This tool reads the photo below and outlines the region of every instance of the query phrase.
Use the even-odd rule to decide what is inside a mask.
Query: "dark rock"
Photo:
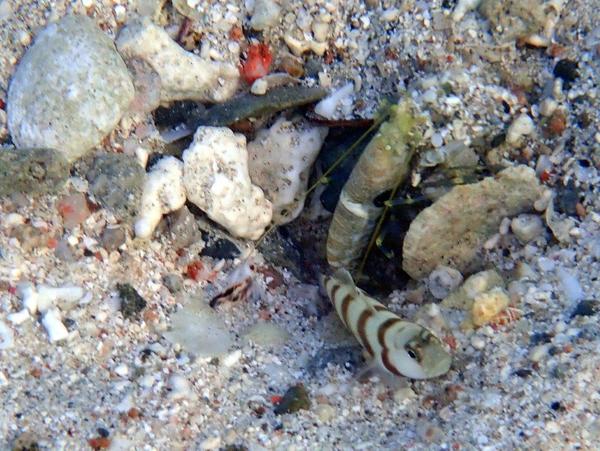
[[[529,369],[523,368],[515,371],[513,374],[517,376],[522,378],[526,378],[532,375],[534,373]]]
[[[298,280],[311,283],[309,276],[310,270],[306,266],[306,261],[303,247],[290,235],[288,226],[280,226],[267,235],[259,245],[259,249],[266,259],[271,265],[284,267],[290,271]]]
[[[290,413],[294,413],[300,410],[306,410],[310,409],[310,401],[308,393],[303,384],[298,384],[298,385],[290,387],[286,392],[279,404],[275,407],[274,412],[277,415]]]
[[[104,249],[110,252],[117,250],[121,245],[125,243],[126,239],[126,233],[123,227],[118,226],[114,227],[109,226],[105,228],[102,234],[100,239],[100,243]]]
[[[194,216],[185,205],[182,208],[166,216],[165,219],[167,227],[167,232],[172,242],[172,246],[177,249],[183,249],[203,238],[198,225]]]
[[[573,180],[571,178],[565,187],[561,183],[557,188],[557,193],[556,197],[555,206],[556,210],[567,215],[573,216],[577,215],[577,211],[576,206],[579,201],[579,194],[577,189]]]
[[[121,301],[121,306],[120,310],[125,318],[130,318],[135,316],[146,307],[147,303],[141,295],[129,284],[125,283],[116,285]]]
[[[566,59],[558,61],[554,68],[553,73],[555,77],[560,78],[565,81],[565,87],[567,87],[579,77],[578,66],[577,62],[572,60]]]
[[[154,122],[157,127],[164,128],[173,128],[181,124],[186,122],[190,115],[194,115],[199,116],[206,113],[206,109],[203,105],[193,101],[174,101],[169,106],[157,108],[153,113]]]
[[[181,290],[183,286],[183,278],[178,274],[174,273],[170,273],[163,276],[163,283],[168,290],[173,294],[175,294]]]
[[[577,316],[592,316],[596,314],[599,310],[599,303],[594,300],[583,300],[580,301],[571,315],[571,319]]]
[[[96,158],[87,174],[90,192],[101,205],[114,213],[120,220],[131,221],[136,215],[142,194],[145,172],[136,159],[124,154],[111,153],[101,155]]]
[[[70,165],[61,153],[50,149],[23,149],[0,149],[0,196],[9,195],[16,192],[35,194],[55,192],[62,188],[69,175]]]
[[[228,126],[241,120],[254,117],[260,117],[276,113],[288,109],[305,105],[319,101],[327,94],[327,90],[317,87],[292,86],[270,89],[264,96],[256,96],[252,94],[246,94],[232,99],[224,103],[216,105],[202,113],[191,113],[186,122],[189,129],[194,131],[199,126]]]
[[[324,348],[318,351],[316,355],[309,361],[307,368],[308,373],[312,376],[317,375],[326,369],[329,364],[342,367],[351,372],[355,371],[364,361],[361,347],[356,345],[331,348]]]
[[[536,346],[542,344],[549,343],[552,339],[552,335],[549,334],[545,332],[541,332],[539,333],[535,333],[530,336],[530,345],[532,346]]]
[[[240,251],[236,244],[224,238],[218,238],[208,232],[204,232],[201,237],[206,241],[206,245],[202,251],[202,255],[214,258],[215,259],[233,259],[240,255]]]

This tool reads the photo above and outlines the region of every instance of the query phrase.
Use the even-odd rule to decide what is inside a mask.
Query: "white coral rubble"
[[[249,165],[250,176],[253,182],[264,190],[266,197],[273,203],[273,219],[276,224],[283,224],[289,222],[297,217],[303,208],[307,187],[310,168],[314,162],[328,133],[328,128],[312,126],[303,120],[288,121],[280,117],[269,130],[261,130],[254,141],[248,143]]]
[[[135,224],[135,235],[142,238],[150,237],[163,215],[179,209],[185,204],[186,198],[186,193],[182,182],[183,176],[183,163],[176,158],[170,156],[161,159],[152,169],[148,174],[144,187],[138,219]]]
[[[214,102],[222,102],[233,95],[237,89],[239,78],[239,70],[232,64],[212,61],[187,52],[171,39],[165,30],[153,24],[150,19],[146,18],[140,21],[133,22],[122,30],[116,42],[119,51],[125,58],[138,58],[147,62],[159,74],[161,83],[161,93],[160,98],[162,103],[176,100],[192,100]]]
[[[222,127],[199,127],[195,133],[193,142],[183,155],[184,165],[183,181],[189,200],[207,213],[210,218],[220,224],[236,237],[254,239],[258,239],[272,219],[272,206],[260,188],[252,184],[248,171],[248,159],[245,136],[238,134],[234,134],[230,129]]]

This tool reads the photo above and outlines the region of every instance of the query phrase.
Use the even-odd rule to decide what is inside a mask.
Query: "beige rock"
[[[477,270],[481,263],[483,245],[498,229],[503,218],[510,217],[532,209],[535,201],[542,194],[542,188],[534,170],[524,165],[504,169],[494,177],[489,177],[475,184],[456,186],[431,206],[423,210],[411,224],[403,245],[403,268],[412,278],[419,279],[425,277],[439,265],[451,266],[464,274]]]
[[[486,270],[475,274],[469,277],[461,286],[442,301],[444,307],[461,309],[466,310],[470,310],[473,304],[473,300],[479,295],[497,287],[504,288],[505,284],[500,274],[494,270]]]
[[[471,312],[473,324],[478,327],[486,324],[490,322],[508,307],[510,300],[508,294],[501,288],[495,288],[487,292],[479,295],[474,299]]]
[[[116,42],[118,50],[127,59],[138,58],[148,63],[159,74],[161,83],[161,91],[160,100],[164,103],[176,100],[192,100],[214,102],[222,102],[233,96],[237,88],[239,79],[239,70],[232,64],[208,60],[186,51],[170,38],[165,30],[153,24],[148,17],[128,25],[122,30]]]

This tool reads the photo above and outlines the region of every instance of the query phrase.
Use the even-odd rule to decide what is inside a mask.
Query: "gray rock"
[[[124,154],[113,153],[101,155],[96,158],[87,174],[90,192],[103,207],[109,209],[120,219],[128,221],[133,219],[136,214],[142,193],[145,171],[135,159]]]
[[[33,194],[38,194],[58,191],[63,186],[69,175],[69,164],[61,154],[49,149],[26,149],[0,149],[0,196],[7,195],[17,192]]]
[[[95,26],[92,20],[84,16],[67,16],[58,22],[50,24],[38,35],[34,44],[26,53],[19,64],[10,84],[7,103],[9,132],[18,147],[49,147],[61,152],[69,162],[82,156],[99,143],[115,127],[134,96],[134,88],[125,64],[117,52],[111,39]]]
[[[182,208],[168,215],[166,219],[168,234],[172,241],[171,245],[177,249],[185,248],[203,238],[194,216],[185,205]]]
[[[163,276],[163,283],[168,290],[173,294],[175,294],[181,290],[183,286],[183,278],[178,274],[174,273],[170,273]]]
[[[108,227],[104,230],[100,239],[101,245],[109,252],[117,250],[126,240],[126,234],[125,230],[121,227]]]

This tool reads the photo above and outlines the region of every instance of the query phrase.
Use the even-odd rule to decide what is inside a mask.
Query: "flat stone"
[[[484,243],[497,231],[502,220],[533,209],[533,204],[542,195],[542,187],[533,169],[522,165],[503,170],[494,177],[488,177],[477,183],[457,186],[419,214],[411,224],[403,244],[403,268],[412,278],[419,279],[425,277],[439,265],[452,267],[464,274],[475,271],[481,266]]]
[[[0,149],[0,196],[8,195],[18,192],[30,194],[38,194],[56,192],[64,185],[69,175],[70,166],[62,154],[49,149],[31,149],[27,148],[13,149]]]
[[[58,22],[49,24],[39,35],[20,61],[9,87],[7,104],[8,114],[8,125],[11,136],[17,147],[38,147],[51,148],[63,154],[68,161],[74,161],[99,144],[106,135],[115,128],[134,96],[134,89],[127,67],[116,50],[112,40],[97,27],[92,20],[84,16],[66,16]]]
[[[145,175],[145,171],[134,158],[124,154],[111,153],[100,155],[94,160],[90,169],[86,175],[89,185],[90,192],[103,207],[109,210],[119,219],[130,221],[137,213],[138,206],[140,202]]]

